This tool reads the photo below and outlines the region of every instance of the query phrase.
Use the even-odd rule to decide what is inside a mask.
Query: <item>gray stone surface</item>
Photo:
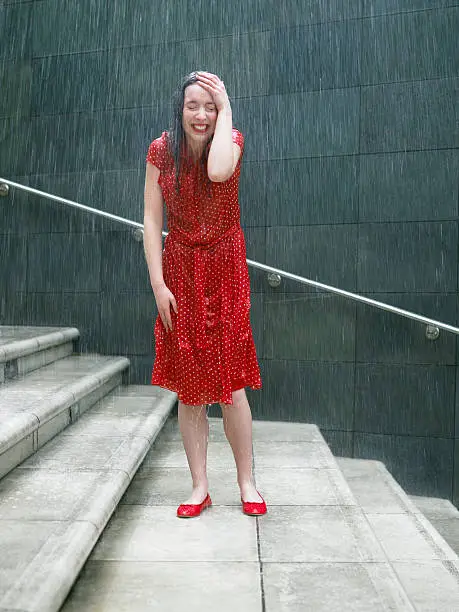
[[[189,467],[177,468],[152,466],[144,466],[139,470],[120,503],[123,504],[149,506],[175,506],[179,500],[191,493],[192,483]],[[237,481],[236,467],[232,467],[227,470],[208,468],[209,492],[213,500],[217,500],[216,504],[224,506],[240,506],[240,497]]]
[[[91,410],[84,414],[74,427],[68,428],[0,481],[0,541],[7,544],[12,554],[0,556],[0,610],[23,610],[29,612],[49,612],[58,610],[102,531],[116,508],[129,483],[168,416],[176,401],[175,394],[165,391],[146,391],[139,388],[139,398],[135,399],[135,386],[126,391],[122,387],[95,406],[92,432],[91,427]],[[115,427],[114,418],[116,414],[125,427]]]
[[[42,351],[53,346],[58,346],[66,343],[70,340],[75,340],[80,337],[79,331],[75,328],[68,328],[21,326],[0,326],[0,362],[16,359],[23,356]]]
[[[209,561],[258,562],[256,529],[256,522],[245,516],[237,509],[217,505],[194,520],[180,520],[175,516],[176,504],[172,506],[121,506],[111,520],[90,557],[95,560],[182,562]]]
[[[4,475],[40,448],[113,388],[121,384],[121,373],[128,367],[129,362],[126,358],[104,357],[97,355],[68,356],[17,379],[6,382],[0,386],[0,476]]]
[[[189,610],[233,610],[236,606],[245,612],[347,611],[358,612],[453,611],[459,608],[459,563],[456,555],[378,462],[335,461],[318,430],[309,425],[289,438],[292,423],[276,431],[274,423],[255,424],[254,465],[257,487],[268,502],[268,514],[258,519],[245,516],[241,511],[234,459],[220,419],[211,419],[209,447],[209,488],[214,504],[195,520],[178,520],[175,507],[190,492],[191,480],[175,416],[164,422],[175,397],[152,388],[136,398],[132,389],[120,387],[0,482],[0,538],[11,547],[11,558],[0,562],[0,578],[6,585],[0,609],[48,612],[59,609],[110,612],[179,609],[185,604]],[[71,583],[82,569],[71,591]]]
[[[386,562],[385,555],[368,524],[360,508],[324,506],[310,507],[290,507],[277,508],[259,524],[261,555],[262,562],[314,562],[318,563],[329,562]]]
[[[419,496],[409,496],[411,501],[428,520],[454,551],[459,555],[459,510],[447,499],[421,497]]]
[[[313,612],[406,612],[414,610],[403,589],[394,578],[392,570],[384,563],[289,563],[264,563],[263,568],[266,609],[277,612],[303,612],[307,610]]]
[[[459,609],[459,567],[457,554],[451,546],[453,537],[447,524],[457,525],[457,511],[448,500],[408,497],[381,462],[338,457],[337,461],[352,491],[363,510],[370,525],[415,609],[421,612],[443,611],[452,612]],[[436,521],[443,521],[445,534],[450,534],[449,538],[442,535],[437,528]]]
[[[170,563],[145,561],[141,563],[126,561],[89,561],[85,566],[79,579],[62,608],[62,612],[115,612],[178,611],[186,608],[187,612],[203,612],[209,610],[217,610],[221,612],[233,612],[237,610],[255,612],[262,612],[258,562],[223,562],[203,559],[192,563],[181,561]]]
[[[419,612],[456,612],[459,608],[459,565],[457,561],[448,563],[437,561],[417,561],[409,563],[396,562],[393,566],[402,585],[413,604],[414,608]]]
[[[133,611],[175,609],[186,604],[201,611],[239,607],[246,612],[321,611],[392,612],[422,610],[443,611],[454,600],[455,586],[442,573],[448,563],[454,564],[447,547],[430,532],[431,528],[418,517],[413,522],[408,511],[413,505],[403,506],[403,492],[384,493],[379,511],[368,517],[358,503],[317,429],[312,426],[281,425],[277,430],[275,423],[254,422],[254,463],[257,486],[268,503],[268,514],[258,520],[241,514],[235,469],[221,419],[210,419],[209,455],[212,459],[208,474],[213,505],[196,519],[185,521],[175,518],[176,507],[190,492],[191,480],[175,416],[168,420],[125,494],[63,607],[64,611],[81,610],[108,612],[128,609]],[[425,563],[437,563],[431,551],[441,552],[444,566],[436,568],[448,593],[439,598],[443,607],[421,608],[406,592],[413,588],[403,575],[404,565],[395,572],[389,558],[392,554],[390,523],[382,523],[387,518],[408,519],[408,524],[394,522],[396,530],[411,530],[411,538],[421,537],[416,554]],[[365,469],[360,465],[352,468],[355,480],[365,475]],[[375,509],[374,497],[366,497],[367,508]],[[384,514],[384,503],[391,501],[392,514]],[[415,571],[417,562],[411,559],[405,563]],[[431,576],[428,580],[431,591],[437,588]]]

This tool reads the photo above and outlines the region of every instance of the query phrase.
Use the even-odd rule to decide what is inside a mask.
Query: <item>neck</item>
[[[204,151],[205,147],[207,143],[203,143],[205,144],[190,142],[187,138],[186,143],[186,148],[187,152],[192,158],[192,159],[196,160],[200,159]]]

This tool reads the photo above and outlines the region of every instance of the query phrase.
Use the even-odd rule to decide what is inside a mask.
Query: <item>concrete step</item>
[[[0,385],[0,477],[2,477],[45,444],[58,433],[74,422],[91,406],[110,391],[122,383],[122,375],[129,365],[129,360],[123,357],[108,357],[97,355],[67,356],[31,372],[22,378],[7,381]]]
[[[399,485],[381,462],[357,459],[337,458],[338,463],[349,486],[410,600],[415,610],[423,611],[456,612],[459,608],[459,560],[456,553]]]
[[[429,497],[423,497],[410,495],[409,498],[418,509],[429,521],[455,552],[459,555],[459,511],[449,500],[445,499]]]
[[[16,326],[0,326],[0,383],[22,376],[32,371],[72,354],[73,350],[73,344],[80,336],[78,329],[74,328],[44,327]]]
[[[0,540],[3,550],[9,553],[0,555],[0,611],[53,612],[59,609],[111,515],[162,427],[176,402],[176,394],[150,386],[130,386],[118,388],[102,399],[69,428],[62,432],[0,481]]]
[[[62,608],[62,612],[143,612],[147,610],[180,610],[186,605],[187,612],[230,612],[235,609],[251,612],[331,612],[403,612],[417,610],[453,610],[449,607],[415,607],[407,594],[386,553],[358,503],[317,427],[298,423],[253,422],[254,468],[257,486],[268,503],[268,514],[257,519],[242,514],[233,455],[225,436],[221,419],[210,419],[208,458],[209,491],[214,504],[197,519],[185,521],[176,518],[176,507],[190,492],[191,480],[176,418],[170,418],[147,455],[93,551]],[[418,565],[409,561],[404,565],[415,577]],[[439,591],[428,576],[426,582]]]

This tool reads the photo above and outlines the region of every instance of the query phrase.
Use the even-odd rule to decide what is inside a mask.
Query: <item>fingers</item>
[[[208,72],[202,71],[200,71],[196,73],[199,79],[200,78],[208,79],[216,83],[221,82],[222,82],[217,75]]]
[[[211,73],[203,72],[198,72],[197,74],[198,80],[201,84],[216,88],[217,89],[224,90],[225,88],[223,81],[216,75]]]
[[[159,314],[164,327],[166,331],[166,332],[171,331],[172,331],[172,322],[171,318],[170,311],[169,312],[166,310],[162,310]]]
[[[167,307],[160,310],[159,314],[166,331],[172,331],[173,326],[172,325],[171,309],[170,311],[171,304],[176,315],[178,312],[178,310],[175,298],[171,293]]]

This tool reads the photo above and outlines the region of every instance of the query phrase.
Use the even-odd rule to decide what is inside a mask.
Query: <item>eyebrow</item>
[[[199,103],[198,100],[194,99],[186,99],[185,102],[185,104],[196,103],[194,104]],[[204,103],[207,105],[210,104],[214,105],[215,103],[213,101],[209,101]]]

